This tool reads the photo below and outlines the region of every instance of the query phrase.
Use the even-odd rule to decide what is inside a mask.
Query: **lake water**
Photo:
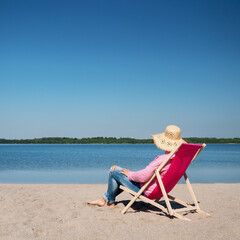
[[[41,144],[43,145],[23,144],[0,144],[0,183],[95,183],[107,183],[108,173],[109,168],[113,165],[118,165],[136,171],[144,168],[158,155],[164,154],[162,150],[157,149],[155,145],[151,144],[92,144],[86,145],[76,144]],[[200,154],[191,165],[187,171],[189,178],[192,183],[233,183],[240,182],[240,145],[234,144],[209,144]]]

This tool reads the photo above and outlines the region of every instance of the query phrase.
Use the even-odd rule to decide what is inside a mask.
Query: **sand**
[[[193,184],[193,188],[200,204],[201,209],[211,214],[210,218],[198,213],[190,213],[185,215],[192,220],[189,222],[170,218],[161,213],[158,209],[140,201],[134,204],[124,216],[120,212],[132,197],[128,193],[122,193],[117,199],[117,204],[114,208],[90,206],[85,203],[89,200],[94,200],[102,194],[106,189],[106,185],[59,184],[58,184],[0,184],[0,240],[24,240],[33,239],[60,240],[121,239],[181,239],[185,240],[190,239],[240,239],[240,184]],[[190,203],[191,201],[185,184],[179,184],[171,194]]]

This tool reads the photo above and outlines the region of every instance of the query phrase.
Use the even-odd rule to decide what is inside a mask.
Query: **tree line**
[[[0,138],[0,144],[153,144],[153,140],[151,139],[141,139],[127,138],[105,137],[101,137],[83,138],[79,139],[79,138],[57,137],[43,137],[45,138],[23,139],[8,139]],[[207,143],[220,144],[239,144],[240,142],[240,138],[203,138],[192,137],[188,138],[184,138],[185,141],[189,143],[204,143],[209,144]]]

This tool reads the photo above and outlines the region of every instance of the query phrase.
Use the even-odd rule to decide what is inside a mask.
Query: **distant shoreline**
[[[151,139],[142,139],[126,138],[104,137],[82,138],[81,139],[77,138],[57,137],[43,137],[45,138],[23,139],[8,139],[0,138],[0,144],[153,144],[153,140]],[[212,144],[240,144],[240,138],[201,138],[191,137],[189,138],[184,138],[185,141],[189,143],[201,143]]]

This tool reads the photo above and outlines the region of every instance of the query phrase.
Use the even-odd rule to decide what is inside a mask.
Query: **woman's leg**
[[[122,185],[136,192],[138,192],[140,188],[140,184],[136,182],[129,181],[127,177],[123,174],[121,173],[123,168],[116,166],[114,170],[111,169],[109,173],[108,186],[107,192],[103,195],[103,199],[108,203],[111,204],[115,202],[115,197],[121,193],[123,191],[118,187],[121,185]]]

